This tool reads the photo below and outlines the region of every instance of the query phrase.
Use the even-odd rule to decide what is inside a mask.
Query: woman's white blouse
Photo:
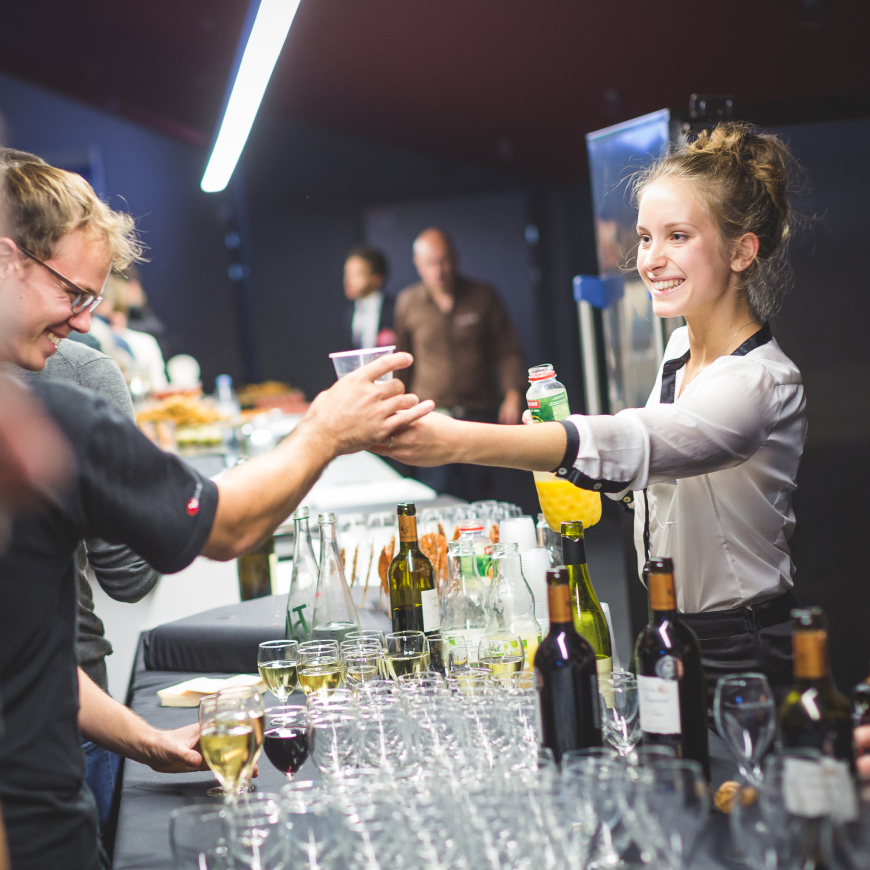
[[[649,556],[673,557],[679,610],[690,613],[728,609],[765,600],[791,588],[793,567],[787,542],[794,528],[792,495],[806,435],[805,398],[799,370],[781,350],[766,325],[731,355],[716,359],[679,394],[689,352],[687,328],[679,328],[671,337],[652,393],[645,408],[624,410],[613,416],[571,416],[564,422],[570,443],[558,475],[588,489],[595,489],[621,499],[629,491],[647,490],[635,497],[635,539],[641,571],[647,555],[643,534],[649,513]]]

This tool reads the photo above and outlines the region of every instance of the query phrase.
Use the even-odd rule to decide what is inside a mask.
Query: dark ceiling
[[[669,0],[617,0],[595,4],[577,0],[303,0],[266,97],[264,110],[332,130],[508,169],[541,179],[570,180],[585,172],[585,133],[663,107],[684,107],[692,92],[733,94],[740,104],[867,94],[870,90],[870,4],[863,0]],[[217,122],[247,5],[243,0],[76,0],[6,3],[0,28],[0,69],[125,115],[192,142],[207,145]]]

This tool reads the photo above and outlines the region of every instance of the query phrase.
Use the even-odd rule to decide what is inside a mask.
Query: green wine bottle
[[[397,505],[400,544],[398,552],[390,564],[388,575],[393,632],[413,630],[432,634],[440,629],[440,608],[433,567],[430,561],[418,548],[415,504],[410,503]]]
[[[588,641],[595,651],[599,678],[609,678],[612,671],[612,644],[608,625],[591,580],[585,554],[584,528],[582,522],[577,520],[561,524],[563,562],[570,572],[570,578],[573,618],[576,631]]]
[[[781,740],[783,748],[805,748],[818,750],[823,755],[845,763],[851,771],[855,766],[852,742],[852,721],[850,703],[837,689],[830,672],[828,657],[828,638],[827,623],[821,607],[792,610],[792,641],[794,661],[794,684],[781,705],[779,719]]]

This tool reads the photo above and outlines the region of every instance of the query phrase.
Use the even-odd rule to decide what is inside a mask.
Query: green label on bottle
[[[527,400],[532,417],[535,422],[544,422],[561,421],[569,417],[570,411],[567,392],[563,390],[552,394]]]

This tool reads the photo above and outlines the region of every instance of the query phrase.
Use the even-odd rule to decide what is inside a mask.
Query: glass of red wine
[[[265,709],[265,726],[263,749],[269,761],[291,781],[308,758],[310,749],[310,723],[308,711],[305,706],[291,705],[280,705]]]

